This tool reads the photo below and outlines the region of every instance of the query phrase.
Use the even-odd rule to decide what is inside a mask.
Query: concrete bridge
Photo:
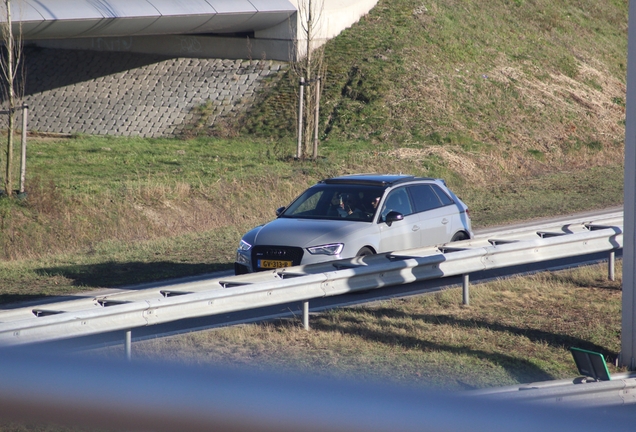
[[[307,0],[13,0],[12,11],[13,31],[22,36],[25,44],[26,86],[24,101],[30,106],[29,129],[40,132],[127,135],[154,137],[173,135],[193,117],[193,109],[205,103],[213,104],[211,121],[248,108],[263,78],[277,75],[288,63],[302,56],[306,41],[303,25],[307,19]],[[320,45],[357,21],[376,4],[378,0],[312,0],[316,22],[313,46]],[[2,11],[0,21],[6,21],[6,11]]]

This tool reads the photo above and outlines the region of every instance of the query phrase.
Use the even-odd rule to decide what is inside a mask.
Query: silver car
[[[277,209],[277,219],[253,229],[244,235],[238,247],[235,265],[235,273],[240,274],[298,265],[310,264],[345,258],[441,244],[472,238],[471,222],[467,206],[449,190],[443,180],[402,175],[365,174],[345,176],[324,180],[309,188],[287,207]]]

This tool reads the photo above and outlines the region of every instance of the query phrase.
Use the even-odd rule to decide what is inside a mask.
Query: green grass
[[[597,135],[604,127],[583,117],[571,116],[571,94],[590,88],[601,93],[592,98],[623,97],[626,70],[627,2],[563,1],[509,1],[456,0],[426,4],[412,0],[382,1],[358,23],[327,44],[325,48],[326,77],[321,102],[320,130],[323,140],[361,139],[400,145],[411,142],[430,143],[427,137],[462,132],[481,142],[516,143],[531,147],[534,133],[552,132],[560,134],[566,118],[575,123],[577,129],[571,133],[582,140]],[[296,95],[292,87],[295,79],[280,81],[278,91],[263,95],[264,101],[248,114],[240,125],[244,131],[261,136],[289,136],[295,133]]]
[[[472,214],[475,226],[498,225],[517,219],[533,219],[546,216],[579,212],[590,209],[614,206],[623,202],[623,175],[622,166],[593,167],[586,171],[564,172],[554,173],[535,178],[523,179],[513,183],[494,185],[485,189],[471,189],[462,197],[473,206]]]
[[[234,177],[264,175],[270,166],[283,163],[267,156],[267,151],[262,144],[246,139],[232,141],[203,139],[182,140],[174,139],[151,139],[82,136],[78,138],[30,143],[29,166],[30,171],[66,190],[76,193],[100,193],[107,189],[129,188],[138,188],[148,184],[186,182],[195,187],[206,187],[227,175]]]

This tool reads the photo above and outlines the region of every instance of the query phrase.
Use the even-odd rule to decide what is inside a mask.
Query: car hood
[[[323,220],[280,218],[263,225],[257,232],[255,238],[254,245],[266,245],[297,246],[303,248],[337,242],[345,242],[350,236],[359,231],[369,227],[370,222],[339,220]]]

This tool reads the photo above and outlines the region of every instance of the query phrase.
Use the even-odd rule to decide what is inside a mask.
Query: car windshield
[[[280,217],[291,218],[325,219],[336,220],[341,219],[370,222],[375,214],[377,205],[384,192],[384,188],[375,186],[328,184],[319,184],[310,188],[299,197],[282,213]]]

